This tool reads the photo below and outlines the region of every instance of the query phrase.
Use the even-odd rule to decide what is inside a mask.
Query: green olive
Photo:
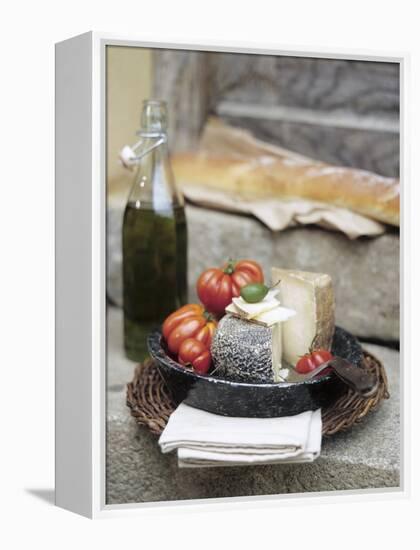
[[[265,285],[261,283],[251,283],[241,288],[240,293],[241,297],[248,303],[256,303],[264,299],[268,292],[269,292],[269,288]]]

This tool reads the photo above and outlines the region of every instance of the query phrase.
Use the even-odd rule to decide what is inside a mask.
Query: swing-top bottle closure
[[[155,149],[167,142],[167,110],[165,101],[155,100],[144,100],[141,118],[141,125],[140,129],[136,134],[140,136],[140,140],[131,146],[127,145],[123,147],[119,154],[120,161],[125,168],[131,168],[137,164],[141,159]],[[155,143],[144,148],[145,142],[150,142],[151,139],[156,139]]]

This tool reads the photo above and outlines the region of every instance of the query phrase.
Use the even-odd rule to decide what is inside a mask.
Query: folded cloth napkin
[[[264,418],[249,418],[227,417],[214,414],[182,404],[171,414],[168,423],[160,437],[159,444],[164,454],[176,449],[178,453],[178,466],[183,467],[200,467],[300,462],[311,462],[319,456],[321,447],[322,431],[321,410],[309,411],[290,417]]]

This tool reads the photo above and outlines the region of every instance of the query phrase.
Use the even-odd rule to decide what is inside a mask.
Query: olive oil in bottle
[[[166,316],[186,302],[187,296],[187,230],[183,198],[176,188],[169,159],[166,130],[167,120],[165,103],[160,101],[145,101],[143,107],[140,135],[142,143],[135,180],[124,212],[123,229],[123,277],[124,343],[127,357],[136,361],[142,361],[147,355],[146,337],[152,329],[162,323]]]

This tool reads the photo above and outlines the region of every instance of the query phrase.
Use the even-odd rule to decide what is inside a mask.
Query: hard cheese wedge
[[[334,294],[330,275],[309,272],[272,268],[272,281],[281,280],[279,287],[279,298],[282,306],[295,310],[297,314],[282,325],[282,338],[283,356],[286,362],[294,366],[302,355],[309,352],[311,345],[315,348],[321,348],[330,350],[335,327],[334,308]]]

